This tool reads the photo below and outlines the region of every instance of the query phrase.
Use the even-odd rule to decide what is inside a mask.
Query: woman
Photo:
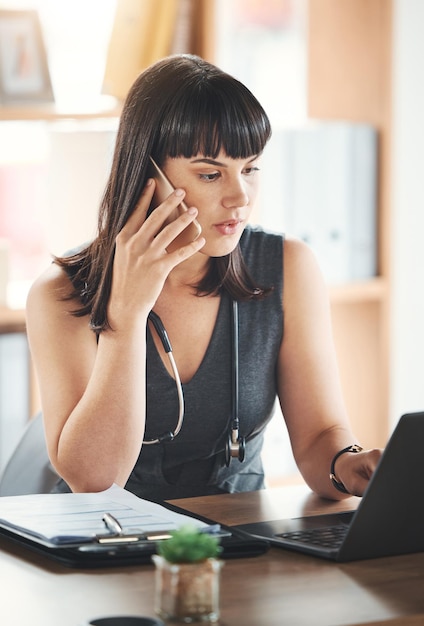
[[[32,286],[27,305],[29,340],[40,386],[48,449],[52,463],[63,480],[57,490],[100,491],[116,483],[144,498],[156,500],[213,493],[254,490],[265,486],[260,455],[263,433],[278,395],[298,467],[312,490],[324,497],[340,499],[348,493],[362,495],[381,453],[349,448],[356,441],[349,428],[338,379],[326,290],[314,257],[303,243],[247,225],[258,195],[260,158],[271,132],[268,118],[257,100],[244,85],[198,57],[179,54],[156,63],[139,76],[128,95],[122,113],[111,172],[101,206],[97,238],[92,243],[56,261]],[[150,157],[160,166],[176,189],[152,211],[155,185]],[[162,321],[172,344],[175,369],[161,342],[151,311]],[[183,245],[175,244],[175,238],[197,219],[202,235]],[[177,370],[182,382],[184,396],[178,395]],[[175,213],[183,199],[190,209]]]

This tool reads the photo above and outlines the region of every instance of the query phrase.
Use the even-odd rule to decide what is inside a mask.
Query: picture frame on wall
[[[15,104],[22,104],[36,102],[53,102],[54,98],[41,26],[37,10],[0,10],[0,105]]]

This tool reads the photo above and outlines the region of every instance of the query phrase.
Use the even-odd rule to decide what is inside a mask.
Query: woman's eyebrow
[[[204,157],[206,158],[200,158],[191,160],[190,162],[193,163],[203,163],[219,167],[224,167],[224,168],[228,167],[227,164],[221,162],[213,159],[208,158]],[[259,155],[254,155],[250,160],[249,158],[249,163],[256,160],[257,159]]]
[[[203,163],[216,166],[222,167],[226,167],[228,166],[224,163],[220,162],[213,159],[207,158],[200,158],[198,159],[194,159],[190,162],[193,163]]]

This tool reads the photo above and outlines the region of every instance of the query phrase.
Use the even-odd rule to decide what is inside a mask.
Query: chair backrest
[[[0,477],[0,496],[23,495],[41,493],[49,493],[57,481],[58,476],[51,465],[48,457],[44,433],[42,414],[40,413],[31,419]]]

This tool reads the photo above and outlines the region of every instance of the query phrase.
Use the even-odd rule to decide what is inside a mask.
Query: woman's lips
[[[216,230],[223,235],[233,235],[237,233],[242,223],[242,220],[227,220],[229,221],[222,222],[214,225]]]

